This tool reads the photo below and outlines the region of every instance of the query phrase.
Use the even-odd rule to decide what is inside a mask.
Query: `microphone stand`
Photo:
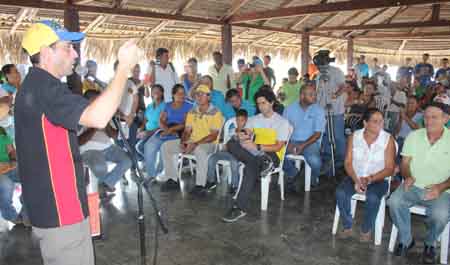
[[[144,178],[141,170],[136,166],[135,171],[137,188],[138,212],[137,220],[139,228],[140,257],[140,265],[146,265],[146,256],[145,233],[146,229],[145,224],[145,218],[143,206],[143,188]],[[162,214],[150,190],[147,189],[148,193],[152,206],[154,210],[156,222],[155,235],[155,241],[157,241],[157,233],[159,226],[166,235],[168,230],[162,219]],[[111,119],[118,130],[123,140],[125,148],[133,164],[138,165],[138,163],[134,149],[130,146],[126,138],[119,120],[115,116]],[[157,246],[157,242],[155,242],[155,255],[153,260],[153,264],[156,265]]]

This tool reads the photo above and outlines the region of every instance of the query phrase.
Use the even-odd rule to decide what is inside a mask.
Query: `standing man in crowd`
[[[435,79],[437,81],[444,81],[444,80],[448,82],[450,81],[450,71],[449,62],[448,58],[443,58],[441,61],[441,68],[436,72]]]
[[[399,67],[397,72],[396,79],[398,82],[404,77],[408,78],[407,79],[407,83],[410,87],[412,84],[412,79],[414,71],[414,69],[412,66],[412,58],[408,57],[405,59],[405,63],[403,66]]]
[[[339,167],[343,166],[345,157],[346,140],[344,132],[345,121],[344,123],[345,104],[347,97],[344,89],[345,78],[343,72],[337,67],[329,65],[318,66],[320,70],[317,79],[318,80],[317,87],[317,101],[322,108],[331,115],[330,117],[333,121],[334,128],[333,129],[336,150],[335,155],[335,165]],[[323,138],[323,150],[325,162],[331,162],[331,145],[329,138],[330,133],[327,129]],[[325,54],[329,58],[329,52]],[[330,163],[325,164],[330,165]]]
[[[409,208],[415,205],[420,205],[426,207],[427,218],[427,233],[424,242],[424,248],[422,256],[423,264],[435,264],[435,243],[449,221],[450,196],[448,192],[450,185],[450,132],[443,126],[449,121],[450,106],[442,103],[435,102],[426,108],[424,116],[426,127],[412,132],[407,136],[401,153],[402,159],[400,167],[401,173],[405,180],[395,191],[387,202],[392,220],[399,232],[399,243],[394,253],[397,256],[406,256],[415,243],[411,233],[411,220]]]
[[[271,62],[271,56],[269,55],[265,55],[263,59],[264,63],[264,71],[266,75],[269,80],[271,88],[274,89],[276,84],[276,79],[274,71],[269,65]]]
[[[175,69],[171,62],[169,62],[169,51],[165,48],[158,48],[156,51],[156,60],[155,65],[151,67],[152,82],[151,85],[157,84],[161,85],[164,89],[164,98],[166,103],[172,101],[172,89],[175,84],[179,83],[179,79]]]
[[[280,96],[283,100],[282,99],[282,104],[286,107],[287,107],[298,100],[300,91],[302,86],[302,81],[298,79],[299,74],[297,68],[293,67],[288,70],[288,82],[287,82],[281,86],[280,91]]]
[[[358,61],[354,68],[356,72],[356,75],[359,88],[360,87],[362,87],[362,79],[366,77],[367,79],[369,76],[369,67],[367,63],[365,61],[365,56],[363,55],[359,55],[361,56],[357,59]]]
[[[428,62],[430,56],[428,53],[424,53],[422,57],[423,61],[415,66],[415,71],[414,69],[415,75],[415,80],[416,78],[419,82],[421,86],[426,87],[429,85],[434,74],[434,69],[432,65]]]
[[[371,69],[370,70],[370,77],[372,77],[381,70],[381,68],[378,64],[378,60],[375,56],[375,58],[373,58],[373,65]]]
[[[16,98],[15,113],[16,140],[18,164],[18,172],[22,182],[24,199],[34,234],[39,242],[44,265],[94,265],[94,257],[89,224],[86,186],[76,132],[79,125],[97,128],[104,128],[118,108],[130,70],[139,61],[138,49],[132,41],[127,42],[119,49],[118,56],[119,63],[116,74],[107,89],[91,103],[82,97],[71,92],[66,85],[59,80],[64,77],[71,74],[78,55],[73,47],[73,43],[82,41],[85,35],[77,32],[69,32],[54,21],[42,21],[31,25],[24,35],[22,45],[34,66],[30,69]]]
[[[213,53],[214,65],[211,65],[208,70],[208,74],[213,78],[214,89],[218,90],[224,94],[226,94],[227,90],[233,88],[233,81],[234,73],[231,65],[224,63],[222,54],[217,51]]]

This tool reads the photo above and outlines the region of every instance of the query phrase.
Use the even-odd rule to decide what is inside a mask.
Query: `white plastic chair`
[[[181,153],[179,154],[178,163],[178,179],[180,182],[182,173],[184,159],[185,160],[186,158],[189,162],[189,167],[191,175],[195,174],[194,173],[194,163],[196,162],[196,158],[195,155],[191,154],[185,154]],[[229,121],[234,119],[234,124],[235,122],[235,118],[229,120],[221,127],[221,131],[220,129],[218,136],[219,138],[221,134],[224,129],[225,126]],[[220,148],[220,144],[218,143],[216,146],[216,151]],[[227,135],[228,138],[229,132],[224,132],[224,135]],[[232,124],[231,121],[230,124]]]
[[[380,204],[375,222],[374,241],[376,246],[381,244],[383,228],[384,228],[385,213],[386,205],[386,198],[389,193],[389,187],[386,195],[383,196],[380,202]],[[362,201],[362,202],[366,201],[366,195],[357,193],[352,196],[351,201],[351,209],[352,219],[355,215],[357,201]],[[332,231],[332,233],[334,236],[337,232],[340,216],[340,212],[338,206],[336,205],[335,213]]]
[[[440,236],[438,240],[440,241],[441,245],[440,256],[440,260],[441,264],[447,264],[448,258],[449,236],[450,236],[449,227],[450,222],[449,222]],[[398,233],[398,231],[397,227],[393,224],[389,242],[389,252],[393,252],[394,250],[395,245]],[[421,216],[426,216],[426,208],[422,206],[417,205],[410,208],[410,212],[414,214],[423,215]]]
[[[384,228],[385,213],[386,209],[386,199],[390,192],[390,187],[391,177],[387,177],[388,183],[388,188],[386,193],[381,199],[375,222],[374,241],[375,245],[379,245],[381,244],[383,228]],[[351,199],[351,210],[352,218],[354,218],[356,210],[356,205],[357,201],[366,201],[366,195],[364,194],[355,193]],[[336,205],[335,213],[332,230],[332,235],[336,235],[340,217],[340,212],[338,206]],[[395,155],[398,151],[398,145],[396,141],[394,141],[396,150]]]
[[[298,155],[288,154],[290,155],[286,155],[286,159],[293,160],[295,164],[295,166],[300,172],[302,163],[303,161],[305,165],[305,192],[309,192],[310,191],[311,181],[311,168],[307,162],[306,161],[303,155]]]
[[[278,167],[275,168],[268,172],[266,176],[261,176],[261,210],[266,211],[268,207],[268,203],[269,191],[271,179],[274,174],[278,174],[278,185],[280,186],[280,190],[281,200],[284,200],[284,174],[283,167],[284,161],[286,157],[286,150],[293,131],[293,127],[289,125],[289,129],[288,140],[286,144],[283,148],[283,155]],[[239,185],[236,193],[234,197],[235,199],[239,193],[242,183],[243,176],[243,172],[245,165],[241,163],[240,166],[240,172]]]
[[[220,171],[220,167],[222,167],[223,171],[227,171],[226,177],[227,175],[228,177],[228,184],[232,183],[231,182],[231,165],[229,161],[227,160],[218,160],[216,166],[216,172],[217,182],[220,183],[221,181]],[[223,127],[223,136],[224,134],[223,140],[223,144],[226,144],[233,134],[229,133],[233,127],[233,126],[236,127],[236,118],[234,117],[226,121]]]

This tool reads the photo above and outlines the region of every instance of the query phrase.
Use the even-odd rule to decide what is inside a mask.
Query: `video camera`
[[[330,55],[330,51],[328,50],[319,50],[313,58],[313,60],[314,64],[318,67],[328,65],[332,62],[335,62],[335,58],[332,58],[328,55]]]

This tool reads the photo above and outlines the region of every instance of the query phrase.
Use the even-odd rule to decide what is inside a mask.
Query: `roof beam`
[[[14,24],[9,33],[12,35],[13,34],[14,34],[18,27],[25,18],[26,18],[27,14],[30,10],[31,9],[25,8],[21,8],[19,12],[17,13],[16,18],[15,24]]]
[[[241,24],[234,24],[234,26],[249,28],[260,30],[276,32],[280,32],[292,34],[300,34],[300,35],[305,33],[305,31],[301,31],[297,30],[282,28],[264,26],[260,26],[251,24],[247,24],[243,23]],[[342,37],[332,36],[331,36],[327,34],[316,33],[312,34],[311,32],[310,36],[313,37],[336,38],[334,39],[346,39]]]
[[[332,31],[355,30],[365,30],[388,29],[412,28],[433,27],[446,27],[450,26],[450,21],[446,20],[441,20],[437,21],[425,21],[407,22],[403,23],[379,24],[355,25],[345,26],[319,27],[311,31],[317,32],[324,31]]]
[[[284,8],[289,6],[294,0],[287,0],[283,1],[280,5],[279,8]],[[267,22],[271,20],[272,19],[266,19],[268,20],[263,20],[259,21],[258,25],[262,26]]]
[[[328,3],[324,4],[307,5],[276,9],[257,12],[251,12],[232,16],[230,20],[232,23],[236,23],[261,20],[272,18],[280,18],[293,17],[301,15],[320,13],[337,12],[370,9],[411,5],[421,5],[426,4],[450,2],[450,0],[372,0],[368,1],[352,0],[351,1]]]
[[[368,18],[361,22],[361,25],[364,25],[372,20],[383,13],[389,9],[390,8],[384,8],[374,14]],[[344,37],[349,37],[353,32],[354,31],[349,31],[344,34]]]
[[[240,10],[241,6],[242,7],[250,1],[251,0],[233,0],[231,4],[231,7],[227,12],[221,19],[222,20],[226,20],[228,19]]]
[[[312,16],[313,15],[307,14],[309,15],[306,15],[288,25],[289,30],[290,29],[294,29],[301,25],[302,24]]]
[[[274,36],[278,34],[278,32],[274,32],[274,33],[269,34],[254,41],[250,43],[249,42],[249,46],[253,46],[254,45],[262,42],[268,39],[269,39]]]
[[[0,0],[0,5],[16,6],[21,7],[25,7],[38,8],[50,10],[64,10],[69,7],[73,7],[80,12],[84,12],[102,14],[118,15],[132,17],[139,17],[160,19],[167,20],[187,22],[209,24],[222,25],[223,22],[215,19],[211,19],[199,17],[188,16],[167,14],[149,11],[128,9],[107,7],[102,7],[82,5],[69,5],[64,3],[44,1],[38,0],[23,0],[19,1],[13,0]]]
[[[436,37],[435,38],[439,39],[439,37],[444,37],[440,39],[443,39],[445,36],[448,40],[450,37],[450,31],[446,31],[448,32],[425,32],[421,33],[395,34],[376,34],[367,36],[357,36],[353,39],[362,40],[375,40],[373,39],[380,40],[417,40]]]
[[[323,20],[314,26],[313,29],[316,28],[318,28],[322,26],[334,18],[340,13],[337,12],[335,13],[333,13],[329,15]]]

